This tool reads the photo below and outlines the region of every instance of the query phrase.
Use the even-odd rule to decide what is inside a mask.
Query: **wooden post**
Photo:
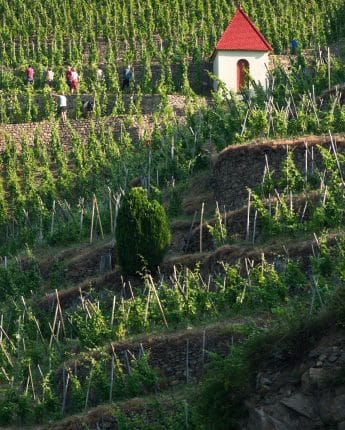
[[[324,207],[325,205],[328,191],[328,187],[326,184],[325,189],[325,190],[323,198],[322,206]]]
[[[342,182],[344,185],[343,177],[340,164],[339,161],[337,153],[337,149],[332,137],[330,130],[329,131],[330,138],[331,140],[331,144],[334,154],[337,164],[337,165]]]
[[[110,219],[111,234],[112,233],[113,235],[114,231],[113,218],[112,204],[112,200],[111,196],[112,192],[110,188],[108,186],[109,202]]]
[[[246,236],[246,241],[250,240],[249,239],[250,225],[250,216],[251,198],[251,191],[249,188],[248,193],[248,198],[247,215],[247,219]]]
[[[132,300],[133,299],[135,298],[131,284],[130,280],[128,283],[128,284],[130,291]]]
[[[92,216],[91,221],[90,238],[90,244],[92,244],[93,240],[93,235],[94,223],[95,207],[95,200],[93,196],[92,205]]]
[[[62,375],[63,395],[61,409],[61,414],[64,415],[65,405],[66,398],[67,392],[66,385],[67,387],[66,381],[67,383],[65,376],[66,371],[65,366],[63,366],[62,373]]]
[[[65,326],[64,324],[64,320],[61,307],[59,298],[58,291],[56,288],[55,290],[57,301],[57,305],[59,309],[60,316],[61,322],[63,329],[65,337],[66,335]]]
[[[59,319],[58,323],[56,337],[57,343],[59,339],[60,328],[61,326],[61,321]]]
[[[85,405],[84,410],[88,409],[87,408],[89,397],[90,390],[92,378],[93,368],[93,363],[91,366],[89,377],[88,385],[86,395],[85,401]]]
[[[168,329],[168,324],[164,313],[162,305],[160,300],[155,286],[151,275],[149,275],[148,278],[149,278],[152,289],[156,297],[161,313],[165,324]]]
[[[21,317],[19,314],[18,320],[18,324],[17,341],[17,356],[18,362],[20,359],[20,345],[21,335],[20,337],[21,329]]]
[[[110,382],[109,395],[109,403],[113,402],[112,401],[113,382],[114,378],[114,363],[115,359],[114,354],[114,350],[113,352],[111,362]]]
[[[84,212],[84,198],[81,198],[80,201],[81,206],[80,219],[80,236],[82,233],[83,224]]]
[[[96,195],[94,195],[94,199],[97,213],[98,222],[100,227],[101,232],[101,236],[103,240],[104,239],[104,235],[103,231],[102,224],[100,216],[100,213],[97,200]]]
[[[251,100],[249,103],[249,106],[246,113],[243,124],[242,125],[241,134],[239,135],[243,136],[246,126],[246,123],[249,115],[250,109]]]
[[[149,281],[148,286],[148,293],[146,305],[145,310],[144,322],[146,323],[148,318],[149,305],[150,301],[151,293],[151,285]]]
[[[255,212],[253,226],[253,232],[252,243],[254,247],[255,241],[256,228],[257,218],[257,213],[258,215],[257,209]]]
[[[56,308],[53,322],[53,326],[50,325],[50,322],[49,324],[51,328],[51,335],[49,344],[49,348],[51,348],[52,343],[55,331],[55,327],[57,319],[58,311],[58,305],[56,305]]]
[[[314,172],[314,146],[312,146],[311,149],[311,173],[313,176]]]
[[[111,320],[111,324],[110,322],[111,329],[113,328],[114,318],[115,309],[116,301],[116,297],[114,294],[113,299],[112,309]]]
[[[41,338],[43,344],[45,341],[45,340],[42,334],[39,323],[36,317],[34,315],[33,318],[36,325],[38,332]]]
[[[80,299],[83,310],[85,310],[85,308],[84,297],[83,297],[81,288],[79,285],[79,291]]]
[[[3,343],[1,341],[0,346],[2,351],[11,367],[13,368],[14,367],[10,357],[7,352],[5,348],[4,347]]]
[[[203,222],[204,208],[204,203],[203,201],[201,209],[200,224],[200,228],[199,245],[199,250],[201,254],[203,249],[202,244],[203,226]]]
[[[307,207],[308,203],[308,201],[306,201],[302,214],[301,219],[302,223],[303,221]]]
[[[331,87],[331,62],[330,53],[330,49],[328,46],[327,51],[327,56],[328,72],[328,88],[330,91]]]
[[[51,232],[49,233],[53,234],[54,229],[55,215],[55,207],[56,203],[54,199],[52,207],[52,212],[51,227]]]
[[[186,384],[190,383],[189,382],[189,339],[187,339],[186,344]]]
[[[0,343],[2,343],[3,339],[3,330],[2,332],[3,324],[3,314],[1,314],[0,325]]]

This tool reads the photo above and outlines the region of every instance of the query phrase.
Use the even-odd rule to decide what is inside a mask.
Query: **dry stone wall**
[[[20,149],[20,142],[25,138],[31,145],[33,142],[36,130],[43,143],[49,145],[51,138],[53,123],[46,121],[38,123],[14,124],[5,124],[0,127],[0,150],[3,150],[6,144],[6,139],[9,138],[15,142]],[[71,130],[74,130],[82,139],[84,141],[88,138],[92,121],[89,119],[84,119],[80,120],[71,120],[69,125],[59,122],[57,124],[58,131],[62,144],[69,145],[71,137]],[[115,138],[120,136],[121,131],[121,127],[123,127],[123,119],[120,117],[111,117],[107,119],[106,124],[112,128]],[[140,135],[139,130],[139,125],[134,125],[129,129],[131,137],[135,140],[138,139]],[[96,129],[99,127],[97,121],[95,124]]]
[[[309,173],[318,169],[322,168],[321,156],[317,148],[318,144],[328,148],[332,145],[329,137],[322,138],[318,137],[309,138],[293,140],[286,140],[264,143],[248,145],[236,145],[230,146],[222,151],[219,155],[215,163],[213,171],[213,186],[215,198],[221,205],[225,205],[228,210],[233,210],[242,207],[247,203],[248,197],[247,187],[253,189],[261,183],[266,163],[266,159],[270,169],[274,171],[274,177],[280,177],[283,162],[286,157],[287,150],[293,151],[293,158],[296,165],[300,172],[304,174],[306,170],[306,158],[307,160],[307,168]],[[342,136],[336,136],[334,140],[339,151],[345,152],[345,138]]]
[[[158,95],[144,96],[140,103],[142,115],[140,124],[136,122],[135,116],[130,126],[126,126],[128,118],[128,115],[110,116],[105,119],[105,124],[109,126],[113,129],[114,137],[118,138],[124,128],[128,130],[133,140],[137,140],[144,135],[145,131],[150,131],[152,127],[152,115],[158,108],[160,102],[160,98]],[[17,124],[0,124],[0,151],[4,148],[6,141],[6,137],[11,138],[18,146],[24,137],[32,145],[36,129],[43,143],[49,144],[51,138],[52,122],[48,121],[36,122]],[[83,140],[88,138],[92,120],[90,119],[84,119],[74,120],[70,118],[69,125],[65,124],[61,122],[57,122],[58,130],[62,143],[68,145],[71,137],[71,129],[78,133]],[[183,96],[172,95],[167,98],[177,117],[182,116],[184,112],[185,100]],[[68,96],[69,116],[73,116],[76,98],[75,96]],[[124,101],[126,112],[128,112],[131,102],[136,103],[136,98],[128,95],[124,97]],[[84,96],[83,100],[92,98],[89,96]],[[96,128],[98,126],[96,121]]]
[[[205,366],[210,360],[210,353],[216,353],[222,356],[228,355],[233,344],[237,344],[243,341],[243,336],[237,333],[235,326],[216,327],[205,330],[192,330],[181,333],[163,336],[152,335],[136,341],[128,341],[114,342],[109,350],[109,367],[111,361],[110,357],[114,352],[119,360],[125,373],[130,372],[132,360],[141,356],[142,352],[149,353],[149,365],[159,374],[159,385],[161,389],[188,383],[198,380],[204,372]],[[81,360],[65,363],[65,367],[77,373],[83,385],[89,372]],[[95,388],[91,386],[89,393],[89,406],[96,406],[98,402]],[[58,393],[63,391],[62,380],[62,369],[60,369],[56,376]],[[71,405],[70,393],[68,391],[66,402],[66,412]],[[111,373],[109,368],[106,373]]]

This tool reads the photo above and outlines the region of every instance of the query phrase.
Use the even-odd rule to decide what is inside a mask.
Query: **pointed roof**
[[[270,51],[272,48],[244,11],[241,5],[239,5],[234,16],[216,45],[215,50],[232,50],[255,51]]]

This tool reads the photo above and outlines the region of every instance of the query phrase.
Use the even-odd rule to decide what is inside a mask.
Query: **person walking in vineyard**
[[[65,76],[66,82],[69,88],[71,89],[72,79],[72,70],[71,66],[67,66],[65,73]]]
[[[71,94],[75,94],[74,93],[77,89],[78,85],[79,75],[78,74],[72,66],[71,73],[71,84],[70,88],[71,90]]]
[[[46,71],[46,77],[45,75],[46,81],[46,83],[51,89],[53,85],[54,73],[50,67],[48,67]]]
[[[99,66],[96,72],[96,75],[97,81],[102,82],[104,79],[104,73],[103,71]]]
[[[294,39],[292,39],[290,44],[291,46],[291,54],[294,55],[298,53],[298,42]]]
[[[85,118],[90,118],[94,109],[94,102],[90,100],[86,101],[85,102],[83,105],[83,113]]]
[[[122,90],[123,90],[130,87],[130,84],[133,78],[133,72],[130,64],[125,68],[123,78]]]
[[[27,69],[26,70],[27,83],[31,85],[34,83],[34,76],[35,72],[32,66],[33,65],[29,65]]]
[[[58,96],[58,103],[59,111],[62,121],[65,122],[67,121],[67,98],[64,92],[63,92],[59,95]]]

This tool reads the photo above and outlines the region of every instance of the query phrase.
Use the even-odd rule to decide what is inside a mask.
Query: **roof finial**
[[[237,8],[241,10],[242,10],[242,5],[240,0],[237,2]]]

